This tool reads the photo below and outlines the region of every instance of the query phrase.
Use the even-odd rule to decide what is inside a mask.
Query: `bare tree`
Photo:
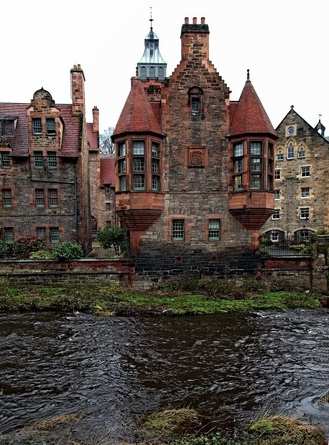
[[[100,134],[100,150],[102,154],[114,154],[114,145],[111,139],[114,129],[113,127],[108,127],[108,128],[104,130],[104,132]]]

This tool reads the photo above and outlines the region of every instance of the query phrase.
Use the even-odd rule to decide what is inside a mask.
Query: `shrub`
[[[30,259],[39,260],[49,260],[54,259],[54,255],[52,251],[43,249],[44,250],[39,250],[31,253],[30,258]]]
[[[97,239],[100,243],[103,248],[106,249],[113,247],[116,254],[127,251],[127,239],[126,230],[118,226],[106,226],[97,233]]]
[[[0,240],[0,258],[29,258],[31,253],[41,249],[45,248],[45,245],[43,241],[33,238],[21,238],[16,241],[8,241]]]
[[[53,255],[54,258],[60,261],[68,261],[74,259],[78,259],[82,257],[84,253],[82,248],[78,243],[74,242],[63,242],[56,244],[52,251]]]

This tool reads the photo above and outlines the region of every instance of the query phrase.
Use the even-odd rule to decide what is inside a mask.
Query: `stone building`
[[[186,18],[181,30],[181,61],[169,78],[165,77],[166,65],[159,51],[159,41],[152,28],[146,38],[144,56],[137,66],[137,76],[131,79],[131,89],[116,126],[113,137],[116,149],[116,211],[121,223],[129,230],[131,250],[140,257],[165,257],[172,261],[183,261],[190,256],[215,259],[217,254],[248,250],[257,247],[260,229],[273,210],[274,147],[277,136],[248,76],[239,101],[230,101],[230,90],[209,59],[209,29],[203,17],[199,24],[194,17],[192,23]]]
[[[88,250],[90,246],[91,234],[91,209],[96,212],[93,200],[90,206],[90,188],[89,173],[92,156],[96,158],[95,165],[99,164],[98,139],[98,111],[95,107],[93,111],[94,121],[90,124],[86,123],[84,74],[79,64],[71,69],[71,83],[72,103],[57,105],[49,92],[42,88],[35,92],[30,103],[0,103],[0,239],[11,240],[22,238],[40,238],[51,244],[63,240],[77,240]]]
[[[329,209],[327,202],[329,191],[329,142],[324,136],[325,129],[320,120],[314,128],[308,123],[292,107],[277,128],[278,139],[275,151],[275,173],[274,186],[275,210],[271,218],[267,221],[262,230],[263,235],[274,243],[285,239],[299,242],[308,240],[311,234],[318,231],[329,230]]]

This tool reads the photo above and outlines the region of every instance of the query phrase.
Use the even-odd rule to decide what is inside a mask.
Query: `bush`
[[[78,259],[82,257],[84,255],[82,247],[77,243],[75,242],[63,242],[56,244],[52,251],[53,255],[54,258],[60,261],[68,261],[74,259]]]
[[[44,241],[33,238],[21,238],[16,241],[8,241],[0,240],[0,258],[17,258],[21,259],[30,257],[31,253],[45,248]]]
[[[127,251],[127,239],[126,230],[118,226],[106,226],[97,233],[97,239],[101,245],[104,249],[108,249],[112,247],[114,248],[116,254]]]
[[[32,252],[30,256],[30,259],[37,260],[49,260],[54,259],[54,255],[52,251],[48,250],[37,250],[39,251]]]

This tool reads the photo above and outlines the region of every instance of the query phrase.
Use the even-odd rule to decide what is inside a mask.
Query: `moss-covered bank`
[[[283,291],[251,290],[242,294],[237,294],[225,292],[212,295],[206,292],[198,291],[157,290],[140,292],[113,286],[71,286],[51,287],[33,286],[21,287],[3,286],[0,290],[0,312],[17,312],[48,311],[69,312],[76,311],[93,313],[101,315],[183,315],[212,314],[236,311],[265,310],[283,310],[291,308],[301,308],[314,309],[320,307],[320,298],[314,294],[302,292]]]

